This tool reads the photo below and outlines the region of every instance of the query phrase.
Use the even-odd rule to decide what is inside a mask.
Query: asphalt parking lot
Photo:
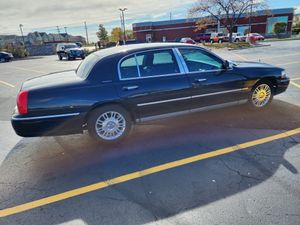
[[[0,64],[0,224],[39,224],[43,225],[58,224],[94,225],[103,224],[223,224],[229,225],[238,224],[300,224],[300,41],[268,42],[262,47],[233,51],[217,50],[216,53],[227,59],[236,60],[261,61],[284,67],[292,81],[286,93],[276,96],[269,108],[263,111],[250,111],[244,106],[234,107],[138,125],[131,137],[123,143],[115,146],[102,146],[91,141],[86,134],[56,137],[21,138],[15,135],[9,120],[14,107],[17,94],[23,81],[30,78],[54,72],[76,68],[81,61],[59,61],[56,56],[39,57]]]

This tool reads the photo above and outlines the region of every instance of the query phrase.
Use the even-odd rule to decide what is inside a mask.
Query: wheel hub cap
[[[257,107],[262,107],[266,105],[269,101],[271,97],[271,88],[266,84],[262,84],[258,86],[257,86],[253,92],[252,96],[252,100],[253,104]]]
[[[120,137],[124,132],[126,127],[126,123],[125,119],[120,113],[111,111],[110,112],[106,112],[100,115],[97,120],[95,126],[96,131],[99,137],[100,137],[105,140],[114,140]]]

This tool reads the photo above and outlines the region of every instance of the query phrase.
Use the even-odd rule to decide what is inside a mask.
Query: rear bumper
[[[25,117],[18,114],[14,114],[11,119],[12,125],[17,135],[24,137],[49,136],[64,135],[70,134],[82,133],[83,129],[82,127],[84,119],[84,115],[77,113],[69,113],[67,114],[49,115],[43,116]]]
[[[286,79],[278,79],[276,80],[277,86],[275,93],[275,95],[285,92],[288,87],[289,83],[290,83],[290,79],[288,78],[284,78]]]

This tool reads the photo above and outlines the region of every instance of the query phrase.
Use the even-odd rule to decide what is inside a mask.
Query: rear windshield
[[[86,79],[88,76],[91,70],[94,66],[99,60],[99,57],[95,54],[91,54],[85,58],[78,67],[76,71],[77,76],[78,76],[83,79]]]

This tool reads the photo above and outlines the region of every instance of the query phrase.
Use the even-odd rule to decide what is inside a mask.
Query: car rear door
[[[224,69],[224,61],[213,54],[201,49],[191,48],[181,48],[177,50],[183,61],[184,67],[191,83],[192,103],[192,108],[201,108],[211,106],[235,104],[243,100],[247,99],[249,90],[246,87],[246,77],[236,72],[232,69]]]
[[[190,99],[191,95],[190,90],[191,89],[190,82],[185,73],[173,49],[163,49],[161,50],[154,50],[137,53],[123,58],[119,63],[119,81],[117,85],[118,92],[121,98],[123,103],[130,106],[130,108],[135,110],[139,117],[145,119],[154,117],[159,115],[172,113],[180,111],[190,110]]]

